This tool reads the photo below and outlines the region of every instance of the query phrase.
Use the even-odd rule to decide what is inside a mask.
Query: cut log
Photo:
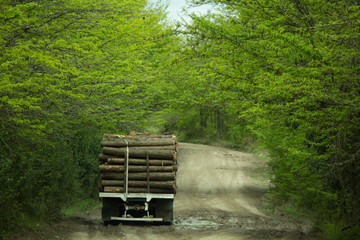
[[[104,192],[120,193],[124,193],[124,187],[118,186],[104,186]],[[174,193],[177,191],[174,189],[166,189],[150,188],[150,193]],[[149,189],[145,188],[128,188],[128,192],[131,193],[147,193]]]
[[[149,161],[149,165],[152,166],[170,166],[174,164],[175,163],[171,160],[156,160],[150,159]],[[123,158],[108,158],[107,161],[108,164],[121,165],[122,165],[125,163],[125,159]],[[129,159],[129,164],[132,165],[146,165],[147,163],[146,159]]]
[[[173,181],[151,181],[149,182],[150,188],[170,189],[174,189],[175,187],[175,182]],[[124,181],[118,180],[102,180],[101,182],[102,186],[124,186]],[[128,185],[129,187],[142,188],[147,188],[147,181],[129,181]]]
[[[110,138],[104,138],[101,143],[101,146],[110,147],[124,147],[129,146],[129,147],[150,146],[161,146],[172,145],[176,145],[176,140],[172,138],[132,138],[128,139],[120,138],[122,139]]]
[[[151,159],[161,159],[172,160],[176,160],[176,151],[172,150],[164,150],[152,149],[151,147],[147,148],[142,148],[132,147],[134,148],[129,148],[129,157],[133,157],[146,158],[147,153]],[[125,157],[126,151],[127,153],[127,148],[121,148],[103,147],[103,154],[117,156],[121,157]]]
[[[173,135],[124,135],[108,134],[104,134],[103,136],[104,140],[106,138],[123,139],[127,139],[144,138],[172,138],[176,139],[177,138]]]
[[[125,159],[123,158],[108,158],[107,161],[108,164],[119,165],[124,165],[125,161]],[[129,164],[130,162],[131,158],[130,160],[129,158]]]
[[[103,164],[99,166],[100,172],[124,172],[125,169],[124,166],[118,165],[105,165]]]
[[[175,174],[172,172],[151,172],[150,171],[149,176],[150,181],[156,180],[161,181],[171,180],[175,180]],[[129,180],[147,180],[147,174],[146,172],[140,173],[129,173]]]
[[[99,166],[100,172],[124,172],[125,168],[123,165],[107,165],[103,164]],[[170,172],[177,171],[177,166],[149,166],[149,172]],[[147,172],[147,166],[131,166],[130,164],[128,171],[131,172]]]
[[[116,186],[104,186],[104,192],[120,193],[123,193],[124,191],[124,187]]]
[[[124,173],[116,172],[102,172],[101,175],[101,179],[116,180],[123,180],[124,178]]]
[[[129,147],[129,151],[151,151],[156,150],[154,151],[161,150],[172,150],[176,151],[176,145],[164,145],[160,146],[145,146],[133,147]],[[127,147],[117,147],[115,148],[121,149],[125,149],[126,152]]]
[[[150,188],[168,189],[175,189],[175,182],[173,181],[160,181],[154,182],[156,181],[150,181],[149,184]],[[147,188],[147,181],[129,181],[128,186],[130,187],[134,187],[139,188],[137,187]]]
[[[124,187],[125,175],[128,182],[128,193],[176,193],[176,187],[175,183],[177,167],[177,144],[176,137],[171,135],[141,134],[131,131],[130,135],[104,134],[101,144],[102,148],[102,153],[98,156],[101,163],[99,169],[101,174],[100,191],[118,193],[124,193],[125,189]],[[125,159],[126,155],[129,157],[128,164],[127,177],[125,172]]]
[[[173,181],[175,180],[175,176],[174,172],[151,172],[150,171],[149,176],[150,181]],[[102,172],[101,175],[101,179],[106,180],[123,180],[124,178],[124,173],[110,172]],[[142,172],[138,173],[129,173],[129,175],[128,179],[131,180],[147,180],[147,173],[145,172]]]
[[[165,167],[159,166],[149,166],[149,172],[170,172],[177,171],[177,167],[175,166],[163,166]],[[129,166],[128,172],[147,172],[147,166]]]
[[[112,158],[115,157],[111,155],[107,155],[102,153],[100,154],[99,155],[99,161],[105,162],[105,160],[106,162],[108,158]]]
[[[101,180],[101,185],[104,186],[122,186],[124,185],[124,181],[120,180]]]

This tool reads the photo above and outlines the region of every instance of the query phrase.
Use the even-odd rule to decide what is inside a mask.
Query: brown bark
[[[103,164],[99,166],[100,172],[123,172],[125,171],[125,167],[122,165],[107,165]],[[177,166],[149,166],[149,172],[170,172],[177,171]],[[147,172],[147,166],[132,166],[130,165],[128,169],[129,172]]]
[[[171,160],[158,160],[150,159],[149,161],[149,165],[152,166],[170,166],[174,164],[175,163]],[[107,161],[108,164],[121,165],[122,165],[125,163],[125,159],[123,158],[108,158]],[[147,160],[145,159],[129,159],[129,165],[147,165]]]
[[[124,172],[125,169],[124,166],[118,165],[105,165],[103,164],[99,166],[100,172]]]
[[[151,172],[150,171],[149,176],[150,181],[155,180],[163,181],[170,180],[175,180],[175,174],[172,172]],[[129,180],[146,180],[147,178],[147,173],[145,172],[141,173],[129,173]]]
[[[119,193],[123,193],[124,191],[124,187],[116,186],[104,186],[104,192],[108,192]]]
[[[175,187],[175,182],[173,181],[150,181],[149,184],[150,188],[169,189],[174,189]],[[104,186],[124,186],[124,181],[116,180],[102,180],[101,183]],[[129,187],[142,188],[147,188],[147,181],[129,181],[128,185]]]
[[[105,162],[103,161],[105,161],[109,158],[113,158],[115,156],[107,155],[102,153],[100,154],[99,155],[99,161]]]
[[[125,191],[124,187],[118,186],[104,186],[104,192],[122,193],[126,192]],[[150,193],[174,193],[177,191],[174,189],[166,189],[150,188]],[[149,189],[145,188],[128,188],[128,192],[131,193],[147,193]]]
[[[101,179],[117,180],[123,180],[124,178],[124,173],[116,172],[102,172],[101,175]]]
[[[175,151],[177,146],[175,145],[164,145],[160,146],[145,146],[129,147],[129,151],[149,151],[166,150],[173,150]],[[127,148],[126,146],[124,147],[115,147],[118,149],[123,149],[125,152]]]
[[[173,181],[161,181],[153,182],[155,181],[150,181],[149,184],[150,188],[167,189],[175,189],[175,182]],[[147,181],[129,181],[128,186],[130,187],[134,187],[139,188],[137,187],[147,188]]]
[[[149,166],[149,172],[170,172],[177,171],[177,167],[175,166],[163,166],[165,167],[159,166]],[[128,172],[147,172],[147,166],[129,166]]]
[[[104,140],[106,138],[123,139],[127,139],[144,138],[172,138],[176,139],[177,138],[173,135],[145,135],[147,134],[139,135],[124,135],[108,134],[104,134],[103,136]]]
[[[115,158],[111,157],[113,158],[108,158],[107,160],[107,164],[118,165],[124,165],[125,161],[125,159],[123,158]],[[130,160],[129,158],[129,164],[130,162],[131,158]]]
[[[174,181],[175,179],[175,174],[172,172],[151,172],[150,171],[149,176],[150,181]],[[102,172],[100,177],[104,180],[123,180],[124,178],[124,173],[110,172]],[[128,178],[130,180],[146,180],[147,178],[147,173],[145,172],[142,172],[138,173],[129,173]]]
[[[101,185],[104,186],[122,186],[124,185],[124,181],[122,180],[101,180]]]
[[[127,146],[131,147],[148,146],[159,146],[174,145],[176,144],[176,140],[172,138],[134,138],[126,139],[122,138],[120,139],[108,138],[104,138],[101,143],[101,146],[112,147],[125,147]]]
[[[129,148],[129,157],[133,157],[146,158],[147,154],[149,155],[149,158],[154,159],[176,160],[176,152],[173,150],[165,150],[153,149],[150,147],[146,148],[134,147],[133,148]],[[114,156],[125,157],[125,156],[127,152],[127,148],[121,148],[103,147],[103,154],[112,155]]]

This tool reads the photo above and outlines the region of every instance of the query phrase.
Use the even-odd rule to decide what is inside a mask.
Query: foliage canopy
[[[0,89],[0,112],[1,120],[0,129],[1,197],[0,201],[1,211],[0,216],[2,228],[12,227],[22,211],[30,215],[34,215],[43,220],[51,220],[57,218],[62,207],[77,199],[96,196],[98,180],[98,164],[96,159],[99,152],[99,142],[104,132],[124,132],[146,126],[146,117],[158,103],[157,98],[161,89],[151,87],[162,68],[162,62],[169,56],[174,38],[169,27],[164,22],[164,15],[161,8],[149,8],[146,1],[123,0],[85,1],[62,0],[46,1],[39,0],[21,1],[2,0],[0,11],[0,70],[1,74]]]
[[[147,130],[174,131],[185,140],[196,138],[220,139],[249,150],[255,142],[269,152],[274,186],[272,193],[278,204],[290,203],[297,208],[313,212],[325,239],[333,226],[340,226],[339,239],[350,239],[360,232],[360,164],[360,98],[360,40],[360,1],[290,0],[259,0],[253,1],[219,0],[193,1],[213,4],[219,7],[219,11],[201,16],[190,14],[192,22],[176,27],[167,25],[162,6],[149,8],[147,1],[119,0],[60,0],[46,1],[40,0],[16,1],[2,0],[0,11],[0,153],[1,209],[1,226],[9,226],[24,211],[45,220],[57,219],[62,207],[77,198],[97,196],[97,157],[101,135],[106,131],[124,133],[130,130]]]

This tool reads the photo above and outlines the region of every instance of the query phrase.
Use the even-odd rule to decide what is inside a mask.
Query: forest
[[[212,4],[219,10],[205,15],[188,14],[192,21],[174,24],[166,20],[166,6],[150,3],[145,0],[0,0],[0,210],[0,238],[18,227],[18,219],[30,217],[50,223],[61,216],[61,209],[82,199],[97,197],[99,177],[97,160],[103,133],[127,134],[131,130],[142,132],[175,133],[180,141],[218,142],[247,151],[261,150],[267,153],[272,187],[269,194],[273,205],[292,213],[302,214],[313,221],[321,239],[357,239],[360,232],[360,0],[215,0],[189,1],[189,4]]]

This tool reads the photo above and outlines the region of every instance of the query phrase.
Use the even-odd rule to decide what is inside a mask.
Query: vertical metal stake
[[[129,152],[128,141],[127,143],[126,139],[124,139],[126,143],[127,150],[125,158],[126,165],[125,174],[125,198],[127,201],[128,189],[128,175],[129,159]]]
[[[149,179],[150,181],[149,176],[149,155],[147,152],[146,156],[147,164],[147,190],[149,194],[150,192],[150,188]]]

